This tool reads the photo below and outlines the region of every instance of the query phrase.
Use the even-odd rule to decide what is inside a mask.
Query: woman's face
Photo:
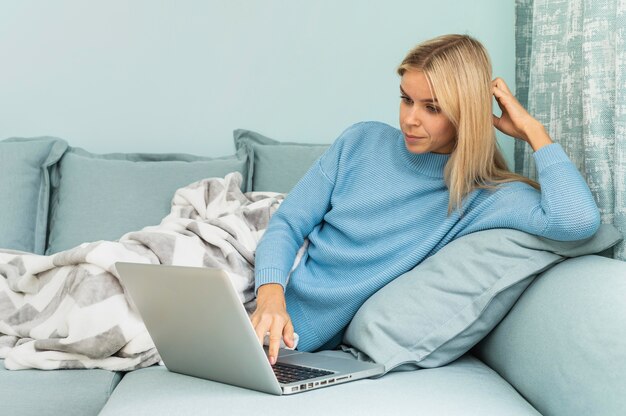
[[[456,130],[451,122],[443,113],[437,103],[437,98],[432,95],[427,79],[423,72],[414,70],[408,70],[402,75],[400,87],[401,92],[400,115],[400,125],[404,136],[406,148],[412,153],[425,153],[429,152],[440,153],[451,153],[455,147],[456,139]]]

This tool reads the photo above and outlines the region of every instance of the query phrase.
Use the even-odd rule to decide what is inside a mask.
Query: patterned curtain
[[[545,125],[553,140],[561,145],[587,181],[600,209],[603,223],[614,224],[626,237],[626,0],[516,0],[516,95],[529,112]],[[515,171],[531,178],[537,178],[530,147],[520,141],[515,142]],[[626,261],[626,244],[622,242],[614,248],[613,257]]]

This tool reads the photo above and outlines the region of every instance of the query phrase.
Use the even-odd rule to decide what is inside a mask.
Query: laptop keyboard
[[[280,383],[290,383],[314,378],[322,376],[334,374],[332,371],[329,371],[312,368],[281,363],[277,363],[272,367],[277,378]]]

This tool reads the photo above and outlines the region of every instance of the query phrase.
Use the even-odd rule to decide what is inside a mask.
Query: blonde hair
[[[408,70],[422,71],[426,77],[442,111],[455,127],[457,134],[455,147],[445,167],[444,178],[450,194],[448,212],[461,208],[463,199],[476,188],[496,189],[498,184],[516,181],[520,181],[539,189],[538,183],[509,170],[497,144],[492,118],[492,78],[491,63],[487,52],[481,43],[470,36],[453,34],[438,37],[419,44],[410,51],[396,70],[401,77]]]

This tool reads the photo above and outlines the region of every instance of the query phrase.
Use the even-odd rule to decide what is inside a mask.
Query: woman
[[[275,363],[280,340],[292,348],[294,327],[299,336],[298,350],[306,351],[336,347],[341,341],[344,329],[366,299],[390,281],[411,269],[454,239],[473,232],[493,228],[511,228],[557,240],[576,240],[592,236],[600,226],[599,212],[588,187],[559,144],[553,143],[542,125],[524,110],[501,78],[492,81],[490,60],[483,46],[472,37],[461,35],[447,35],[430,40],[412,49],[397,70],[401,77],[400,130],[377,122],[359,123],[347,129],[310,169],[289,194],[273,217],[257,248],[255,274],[258,307],[251,318],[260,341],[269,330],[270,336],[269,355],[271,364]],[[534,149],[539,184],[509,171],[497,147],[494,126],[503,133],[525,141]],[[300,262],[289,276],[297,251],[308,236],[309,244]],[[503,112],[499,118],[492,114],[492,95]]]

